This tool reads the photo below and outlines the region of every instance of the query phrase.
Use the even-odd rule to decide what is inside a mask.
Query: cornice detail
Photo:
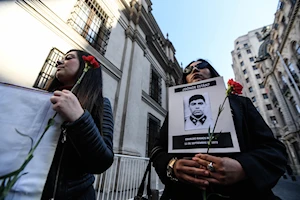
[[[166,116],[167,112],[167,110],[166,110],[162,107],[156,102],[144,91],[142,91],[142,100],[152,108],[162,115],[165,116]]]

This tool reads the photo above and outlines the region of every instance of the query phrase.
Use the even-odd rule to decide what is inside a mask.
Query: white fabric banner
[[[0,168],[0,177],[16,170],[22,165],[26,158],[30,149],[31,145],[30,139],[19,134],[15,131],[17,130],[21,133],[30,136],[33,140],[33,147],[39,138],[47,125],[48,121],[55,113],[52,108],[50,100],[49,100],[52,94],[44,91],[0,83]],[[61,117],[58,114],[55,118],[55,123],[47,131],[34,153],[34,157],[28,164],[22,173],[27,173],[20,178],[16,183],[5,200],[31,200],[40,199],[43,189],[53,158],[60,134],[60,127],[62,123]]]

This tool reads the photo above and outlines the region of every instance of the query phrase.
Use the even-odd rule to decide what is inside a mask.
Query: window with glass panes
[[[262,83],[260,83],[259,86],[260,88],[264,88],[264,84]]]
[[[90,43],[90,45],[97,49],[103,56],[105,53],[107,44],[110,34],[112,26],[111,25],[112,20],[109,17],[97,2],[96,0],[78,0],[71,15],[71,17],[68,21],[68,24]]]
[[[273,124],[277,124],[278,123],[276,117],[274,116],[270,116],[270,118]]]
[[[62,59],[64,55],[64,53],[58,49],[56,48],[52,48],[49,53],[43,65],[33,86],[34,88],[45,89],[48,83],[48,81],[53,79],[55,75],[56,71],[56,67],[57,61]]]
[[[160,128],[160,120],[153,115],[149,113],[148,114],[148,128],[146,142],[146,156],[148,156],[149,158],[152,149],[154,146],[154,144],[156,136],[158,136]]]
[[[153,67],[151,71],[150,89],[150,95],[152,99],[156,101],[160,106],[161,104],[161,78],[158,73]]]
[[[267,106],[266,104],[267,110],[272,110],[272,105],[271,104],[267,104]]]
[[[268,95],[265,93],[262,94],[264,99],[268,99]]]

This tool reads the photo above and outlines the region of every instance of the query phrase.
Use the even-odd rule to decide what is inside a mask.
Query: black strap
[[[151,180],[151,162],[150,160],[148,164],[142,180],[138,190],[137,197],[141,197],[143,196],[143,192],[145,187],[145,182],[147,175],[148,174],[148,181],[147,188],[147,192],[148,198],[151,194],[150,182]],[[149,172],[149,175],[148,173]]]

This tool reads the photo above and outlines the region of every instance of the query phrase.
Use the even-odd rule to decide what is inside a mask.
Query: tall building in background
[[[288,163],[294,171],[300,173],[300,12],[299,8],[300,4],[300,0],[280,0],[278,4],[272,29],[266,35],[263,40],[257,60],[258,66],[264,73],[264,84],[267,90],[276,114],[276,119],[275,123],[276,131],[280,133],[282,141],[285,143],[289,157]]]
[[[288,163],[292,168],[295,173],[300,174],[300,13],[299,8],[300,4],[300,0],[280,0],[275,15],[274,23],[270,26],[268,26],[249,32],[247,35],[239,37],[235,42],[235,50],[232,52],[233,68],[236,80],[240,81],[244,86],[244,94],[251,99],[265,120],[273,130],[274,135],[286,145],[288,156]]]
[[[253,30],[248,32],[248,34],[238,37],[235,41],[235,49],[231,53],[233,62],[232,66],[235,76],[236,81],[240,82],[244,86],[243,91],[243,95],[249,97],[266,122],[270,127],[274,127],[274,120],[275,116],[273,106],[272,108],[271,102],[263,83],[263,78],[264,74],[258,67],[255,61],[258,54],[259,48],[262,42],[258,37],[262,30],[267,30],[271,28],[268,26]],[[279,134],[278,136],[274,130],[274,134],[277,138],[281,136]]]

